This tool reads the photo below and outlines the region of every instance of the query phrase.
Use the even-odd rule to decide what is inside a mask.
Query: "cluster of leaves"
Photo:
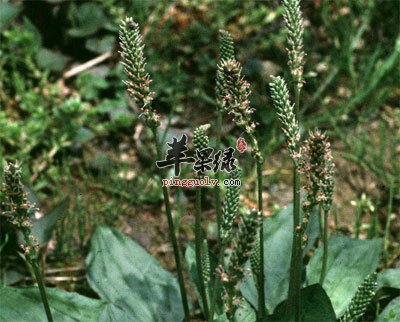
[[[120,321],[126,319],[133,321],[182,321],[183,314],[177,281],[171,274],[163,269],[157,261],[135,242],[113,229],[101,226],[96,231],[91,241],[91,251],[86,260],[88,268],[87,276],[90,286],[100,295],[101,300],[90,299],[77,294],[54,289],[47,289],[50,304],[54,317],[58,321],[67,321],[75,316],[85,317],[85,321]],[[322,318],[326,321],[335,321],[344,315],[348,306],[356,294],[357,287],[378,267],[381,248],[381,240],[357,240],[337,236],[328,241],[331,251],[329,255],[327,275],[323,288],[317,284],[321,267],[322,248],[318,248],[307,266],[302,299],[302,321],[314,321]],[[286,299],[290,264],[290,260],[286,254],[290,252],[292,234],[289,229],[292,220],[290,207],[286,207],[277,214],[268,218],[264,222],[265,233],[264,238],[265,247],[266,275],[267,307],[270,312],[275,312],[273,319],[279,322],[283,317],[284,305],[279,304]],[[24,289],[2,288],[0,294],[4,304],[0,314],[2,320],[22,319],[28,311],[30,318],[45,320],[43,309],[36,304],[39,300],[38,290],[30,288]],[[255,321],[255,314],[250,305],[257,307],[257,295],[253,280],[249,275],[241,288],[242,294],[248,302],[243,302],[241,308],[236,312],[235,321]],[[388,270],[378,274],[378,292],[373,301],[378,301],[384,294],[383,289],[399,289],[399,270]],[[386,317],[395,322],[399,308],[399,301],[394,299],[375,321],[384,321]],[[310,248],[318,234],[318,221],[315,216],[309,227]],[[186,256],[190,268],[195,264],[195,255],[192,245],[187,249]],[[14,304],[20,300],[27,304],[17,309]],[[195,269],[190,269],[192,279],[196,282]]]

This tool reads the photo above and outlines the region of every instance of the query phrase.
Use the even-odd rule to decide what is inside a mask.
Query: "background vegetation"
[[[259,125],[260,146],[267,157],[264,166],[265,215],[270,215],[291,201],[290,160],[286,154],[267,86],[271,75],[286,74],[286,37],[282,19],[282,9],[277,1],[148,0],[136,1],[108,0],[86,2],[49,0],[45,1],[1,1],[0,9],[0,162],[19,160],[23,163],[25,182],[31,198],[39,203],[42,213],[35,214],[36,218],[46,218],[49,223],[41,238],[43,259],[46,263],[45,284],[94,295],[86,283],[83,261],[87,254],[91,234],[99,223],[120,228],[135,239],[173,272],[174,263],[161,204],[162,194],[152,163],[155,152],[147,142],[151,134],[142,124],[140,114],[126,94],[123,71],[119,60],[117,35],[120,20],[131,15],[141,26],[146,45],[145,49],[156,95],[154,105],[162,115],[162,130],[168,130],[163,141],[180,132],[190,133],[194,128],[216,118],[215,75],[218,53],[218,30],[223,27],[232,34],[236,44],[238,60],[243,64],[245,76],[252,86],[251,98]],[[356,235],[357,219],[361,223],[358,237],[362,239],[384,236],[388,218],[390,222],[381,267],[400,268],[399,242],[400,162],[399,58],[400,54],[399,19],[400,2],[395,0],[335,0],[329,1],[312,0],[302,3],[306,26],[305,47],[307,52],[301,110],[304,131],[317,126],[327,131],[333,142],[333,152],[337,167],[334,213],[330,223],[333,234]],[[5,285],[30,285],[31,280],[18,250],[17,235],[4,217],[0,216],[1,282]],[[181,241],[193,238],[192,189],[175,189],[173,193],[175,213]],[[255,206],[255,171],[244,163],[249,198],[242,201],[249,206]],[[223,144],[234,146],[241,131],[225,121]],[[204,216],[213,216],[211,193],[205,200]],[[206,226],[209,237],[215,235],[215,224]],[[186,177],[192,176],[186,168]]]

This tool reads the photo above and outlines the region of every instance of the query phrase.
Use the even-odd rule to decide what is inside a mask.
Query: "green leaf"
[[[0,2],[0,31],[4,29],[13,18],[17,15],[20,10],[20,8],[14,5],[8,4],[10,3]]]
[[[339,237],[332,237],[329,241],[329,248],[326,277],[324,281],[323,287],[330,298],[336,314],[338,318],[343,315],[346,309],[356,292],[358,287],[368,275],[375,271],[379,263],[379,258],[382,244],[380,239],[366,240],[357,240],[347,237],[341,236]],[[320,277],[322,258],[322,246],[316,250],[307,267],[308,284],[318,283]]]
[[[375,321],[376,322],[396,322],[400,321],[400,297],[396,297],[398,298],[393,299],[385,308]]]
[[[111,228],[99,226],[91,239],[91,251],[86,261],[88,269],[87,276],[90,285],[102,298],[124,310],[133,319],[141,321],[181,321],[184,317],[178,284],[174,276],[162,268],[158,261],[150,255],[138,244],[126,236]]]
[[[69,198],[66,198],[60,203],[48,214],[37,220],[34,220],[33,223],[32,234],[38,238],[39,245],[43,246],[45,244],[51,239],[53,231],[56,225],[57,221],[61,220],[65,214],[67,208],[69,203]]]
[[[76,85],[79,90],[80,94],[84,99],[89,100],[97,99],[100,95],[100,91],[108,88],[109,84],[103,75],[97,75],[87,72],[83,72],[78,76],[76,81]],[[108,101],[113,101],[108,99],[100,101],[99,105],[106,105]],[[119,100],[123,102],[122,104],[126,104],[124,100]]]
[[[79,127],[76,132],[75,135],[74,139],[74,143],[80,144],[84,144],[87,143],[92,140],[95,136],[95,134],[89,129],[85,127]]]
[[[336,320],[335,313],[332,306],[331,302],[328,296],[322,287],[318,284],[314,284],[305,288],[301,290],[300,299],[300,320],[303,322],[335,322]],[[286,301],[279,306],[273,316],[269,317],[269,321],[286,321]]]
[[[256,320],[256,313],[247,301],[243,300],[239,305],[239,307],[236,311],[234,317],[234,322],[255,322]]]
[[[54,320],[58,322],[71,322],[75,321],[96,322],[98,321],[105,304],[101,301],[88,298],[72,292],[68,292],[54,288],[47,288],[46,291]],[[44,309],[40,296],[39,289],[35,287],[22,289],[12,288],[4,288],[0,289],[0,301],[1,305],[0,316],[0,321],[5,322],[47,321]]]
[[[384,287],[388,287],[400,289],[400,269],[388,269],[384,271],[379,273],[377,281],[378,285],[377,289],[379,289]]]
[[[71,28],[68,32],[69,35],[73,37],[85,37],[93,34],[100,30],[107,21],[106,17],[100,5],[93,3],[84,3],[78,7],[76,6],[71,6],[70,9],[69,16],[72,21],[74,25],[74,28]]]
[[[59,53],[45,48],[41,48],[38,52],[36,56],[36,59],[39,65],[44,68],[52,71],[56,71],[59,72],[63,70],[65,66],[68,61],[68,57],[65,56]]]
[[[105,308],[100,317],[100,318],[99,322],[120,322],[124,321],[135,322],[141,322],[141,321],[135,318],[134,318],[128,313],[124,310],[112,304],[106,304]]]
[[[292,239],[293,219],[292,215],[293,209],[291,204],[273,216],[268,217],[264,221],[264,255],[265,277],[265,282],[266,306],[269,312],[273,312],[277,305],[287,298],[287,294],[289,281],[290,265],[290,257],[292,245]],[[254,307],[258,308],[258,297],[252,276],[248,276],[240,288],[243,295]],[[318,215],[311,216],[307,231],[309,238],[307,249],[311,246],[319,232]]]
[[[87,40],[85,44],[86,48],[91,51],[99,54],[112,50],[113,47],[115,43],[115,37],[111,35],[107,35],[101,38],[92,38]]]

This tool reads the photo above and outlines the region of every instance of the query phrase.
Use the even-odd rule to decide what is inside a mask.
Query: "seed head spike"
[[[211,126],[208,124],[204,125],[203,125],[196,128],[193,134],[193,143],[196,150],[202,150],[208,147],[209,145],[209,139],[206,133],[207,129]]]
[[[204,239],[202,244],[201,255],[201,262],[203,277],[204,283],[207,285],[210,280],[210,265],[209,250],[207,240]]]
[[[140,33],[139,26],[131,17],[127,17],[120,23],[119,37],[121,49],[122,49],[120,53],[124,70],[128,77],[128,79],[124,82],[127,86],[128,92],[134,99],[136,103],[142,111],[148,125],[152,127],[156,127],[159,126],[159,115],[152,109],[151,104],[154,97],[155,93],[150,90],[151,77],[145,70],[146,66],[146,61],[143,50],[144,46],[142,37]]]
[[[237,282],[243,277],[244,273],[244,265],[250,257],[253,249],[259,227],[261,222],[261,213],[254,209],[243,214],[241,214],[241,222],[234,249],[230,259],[230,275],[232,276],[232,280]]]
[[[365,313],[368,306],[375,295],[376,290],[377,286],[377,276],[376,271],[367,277],[359,287],[351,302],[344,315],[342,319],[343,322],[355,322],[359,320]]]
[[[305,53],[303,50],[303,38],[304,30],[302,14],[300,8],[300,0],[281,0],[284,8],[284,17],[288,33],[287,40],[288,38],[288,53],[289,59],[288,64],[293,78],[299,88],[303,87],[303,69]]]
[[[225,244],[229,243],[232,239],[232,229],[236,216],[238,210],[240,190],[240,186],[228,186],[226,191],[222,222],[220,235],[223,243]],[[240,179],[242,172],[240,168],[236,168],[230,175],[230,179]]]
[[[256,126],[251,116],[254,112],[254,109],[250,105],[249,95],[251,94],[250,85],[242,76],[242,69],[240,63],[233,59],[224,60],[218,67],[218,70],[221,75],[221,79],[223,84],[223,100],[222,105],[227,112],[233,116],[233,120],[236,124],[244,129],[250,135],[254,134],[254,131]]]
[[[325,211],[329,211],[333,201],[334,181],[334,164],[331,149],[326,134],[317,129],[313,131],[310,131],[308,140],[306,140],[301,148],[301,154],[302,156],[299,169],[306,175],[307,181],[305,188],[308,195],[308,199],[311,204],[316,204],[320,203]]]
[[[276,109],[278,117],[281,123],[281,127],[283,132],[285,136],[288,147],[289,152],[293,160],[297,164],[300,157],[299,150],[300,135],[299,130],[299,125],[297,120],[295,116],[294,107],[290,102],[289,98],[289,94],[286,83],[282,77],[278,76],[273,78],[272,82],[270,83],[271,95],[275,109]]]
[[[235,59],[234,52],[234,45],[233,40],[231,36],[228,31],[223,30],[219,30],[219,56],[218,67],[226,60],[231,59]],[[224,93],[224,85],[222,77],[222,73],[220,68],[217,68],[216,81],[216,97],[220,107],[223,108],[222,105]]]
[[[30,215],[36,211],[37,209],[33,203],[29,201],[21,180],[22,170],[20,163],[17,162],[13,163],[9,162],[4,168],[3,173],[3,183],[2,190],[5,195],[4,204],[6,211],[2,212],[9,217],[10,222],[16,226],[22,233],[25,243],[21,245],[26,255],[34,257],[39,250],[39,246],[37,238],[31,234],[32,225],[30,219]]]

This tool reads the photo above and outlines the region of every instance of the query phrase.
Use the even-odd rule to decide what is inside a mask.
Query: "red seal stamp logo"
[[[236,148],[239,153],[244,153],[247,149],[247,144],[244,138],[243,137],[239,137],[237,140]]]

